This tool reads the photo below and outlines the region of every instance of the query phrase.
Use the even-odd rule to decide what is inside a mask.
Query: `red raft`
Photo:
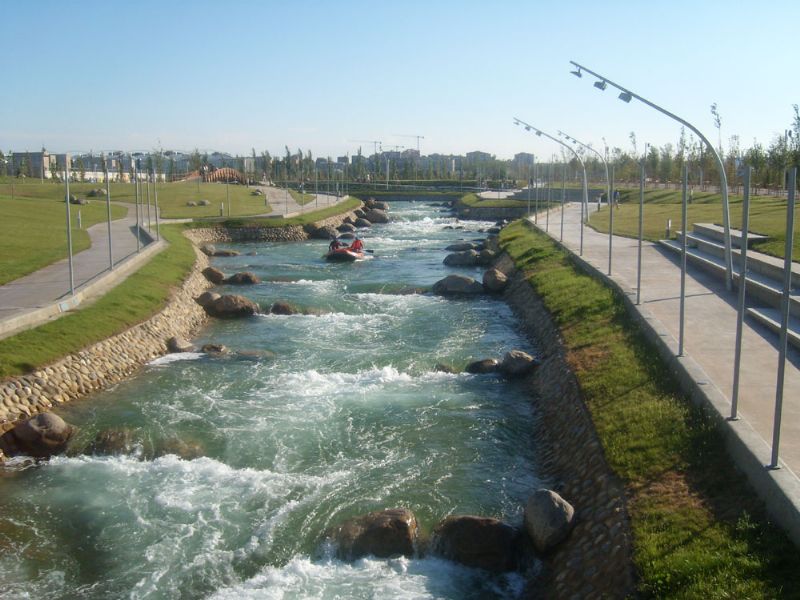
[[[352,262],[364,258],[364,253],[360,251],[354,251],[347,247],[342,247],[328,252],[325,256],[326,260],[333,262]]]

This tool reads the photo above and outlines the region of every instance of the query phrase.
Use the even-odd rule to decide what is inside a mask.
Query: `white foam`
[[[152,360],[147,364],[150,366],[163,366],[174,362],[192,360],[196,360],[201,358],[206,355],[201,352],[180,352],[176,353],[170,353]]]

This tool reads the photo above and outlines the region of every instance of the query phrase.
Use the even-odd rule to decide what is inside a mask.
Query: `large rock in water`
[[[201,293],[196,299],[195,297],[195,302],[201,306],[204,307],[220,298],[221,296],[219,293],[208,291]]]
[[[203,307],[210,316],[221,318],[233,318],[251,316],[259,312],[259,308],[257,304],[242,296],[238,295],[223,295]]]
[[[216,248],[213,244],[207,243],[200,245],[200,250],[205,254],[208,256],[214,256],[216,252]]]
[[[479,262],[479,254],[475,250],[471,249],[469,250],[457,252],[447,255],[443,261],[444,264],[448,266],[476,266]]]
[[[195,349],[192,344],[183,338],[179,336],[172,336],[167,342],[167,347],[170,353],[176,353],[191,352]]]
[[[508,284],[508,279],[506,275],[496,268],[487,270],[484,274],[482,281],[485,288],[489,291],[495,293],[502,292]]]
[[[485,374],[494,372],[498,370],[499,362],[497,359],[491,358],[474,361],[468,364],[465,369],[465,372],[472,374]]]
[[[225,274],[220,270],[210,266],[202,270],[202,273],[208,281],[216,285],[221,284],[225,278]]]
[[[216,250],[213,255],[215,257],[231,257],[240,256],[241,253],[239,251],[227,249],[223,249],[221,250]]]
[[[451,516],[446,518],[434,528],[431,548],[433,553],[473,568],[479,568],[496,573],[500,573],[516,569],[518,564],[518,531],[509,525],[496,519],[473,516]]]
[[[273,303],[270,308],[270,313],[280,315],[293,315],[301,312],[295,306],[288,302],[279,300]]]
[[[389,223],[389,218],[385,211],[375,208],[367,210],[366,213],[365,218],[372,223]]]
[[[336,238],[339,232],[332,226],[325,226],[321,227],[317,227],[309,232],[310,237],[316,239],[323,239],[328,240]]]
[[[481,242],[457,242],[446,247],[445,250],[452,252],[462,252],[472,250],[478,251],[483,245]]]
[[[506,376],[511,378],[524,376],[538,366],[538,362],[535,358],[521,350],[512,350],[505,355],[500,365],[500,369]]]
[[[355,231],[356,227],[353,224],[349,223],[342,223],[337,229],[338,232],[344,233],[351,232]]]
[[[358,218],[355,222],[355,227],[360,228],[366,228],[371,227],[372,224],[373,223],[365,218]]]
[[[480,251],[478,258],[478,264],[480,265],[487,266],[492,264],[496,257],[496,253],[492,250],[484,248],[484,249]]]
[[[368,555],[384,558],[401,555],[412,557],[417,536],[417,522],[414,513],[407,509],[386,509],[348,520],[332,530],[329,535],[338,544],[337,553],[341,559],[352,560]]]
[[[224,283],[234,285],[248,285],[257,284],[261,282],[260,278],[252,272],[247,271],[243,272],[237,273],[231,276],[224,280]]]
[[[565,500],[555,492],[547,489],[539,489],[528,500],[524,513],[525,528],[536,548],[540,553],[545,553],[566,538],[574,524],[574,508]]]
[[[109,429],[98,432],[91,444],[86,449],[84,453],[94,455],[125,455],[132,454],[136,449],[139,443],[132,429],[122,427]]]
[[[5,433],[0,439],[0,449],[8,455],[23,454],[39,458],[45,458],[62,453],[66,448],[68,442],[74,432],[74,428],[68,424],[60,417],[52,413],[47,412],[38,414],[19,424],[13,429]]]
[[[450,275],[445,278],[435,283],[432,289],[433,293],[439,295],[473,295],[483,293],[484,290],[482,284],[469,277],[458,275]]]

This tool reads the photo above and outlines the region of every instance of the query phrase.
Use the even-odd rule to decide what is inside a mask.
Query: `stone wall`
[[[555,549],[546,559],[545,590],[543,596],[549,598],[628,597],[634,590],[630,525],[627,512],[624,487],[608,467],[590,415],[583,402],[577,380],[568,365],[559,332],[549,313],[522,274],[516,271],[510,258],[504,255],[497,266],[509,276],[510,283],[503,296],[521,321],[526,332],[541,352],[541,364],[529,380],[531,392],[537,399],[538,424],[535,432],[543,478],[550,480],[553,489],[574,506],[576,511],[576,524],[569,538]],[[542,591],[532,590],[533,596]]]
[[[46,367],[24,376],[10,378],[0,382],[0,434],[12,429],[17,422],[40,412],[44,412],[60,404],[108,387],[126,378],[152,359],[167,352],[166,341],[173,336],[189,337],[208,319],[202,308],[194,302],[194,298],[210,286],[200,272],[208,263],[207,257],[195,249],[196,259],[195,268],[170,300],[164,309],[149,319],[121,333],[69,355]]]

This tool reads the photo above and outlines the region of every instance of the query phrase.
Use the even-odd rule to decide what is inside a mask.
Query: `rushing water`
[[[266,307],[282,298],[312,313],[211,323],[196,341],[226,344],[233,352],[227,357],[181,354],[158,359],[131,380],[59,411],[80,429],[73,447],[86,446],[101,429],[126,427],[139,443],[129,456],[89,456],[76,453],[27,468],[22,461],[0,473],[0,598],[485,598],[517,596],[523,583],[518,575],[493,576],[436,558],[363,559],[352,563],[338,561],[322,541],[324,530],[347,518],[382,508],[409,507],[427,532],[449,513],[495,516],[520,525],[523,501],[537,484],[530,398],[517,386],[493,375],[447,374],[436,370],[437,363],[463,366],[469,358],[498,357],[510,349],[527,347],[508,308],[497,299],[455,300],[399,291],[428,286],[452,271],[480,277],[480,270],[444,268],[445,246],[459,239],[476,239],[485,223],[460,223],[465,229],[445,229],[455,221],[425,203],[398,203],[392,206],[393,223],[373,227],[365,236],[366,247],[375,250],[374,259],[351,264],[329,264],[321,260],[326,242],[235,245],[244,255],[215,261],[225,271],[253,270],[264,282],[254,287],[236,288]],[[177,439],[202,457],[153,450],[175,448]]]

